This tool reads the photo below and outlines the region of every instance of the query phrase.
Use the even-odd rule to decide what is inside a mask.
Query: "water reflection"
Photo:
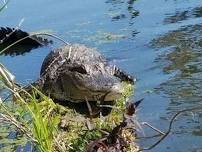
[[[192,18],[197,18],[202,17],[202,6],[201,6],[199,7],[198,7],[188,10],[181,11],[181,10],[176,11],[174,14],[167,14],[167,16],[164,20],[164,24],[175,23],[186,20]]]
[[[134,2],[137,0],[128,0],[127,2],[123,0],[107,0],[106,3],[108,3],[112,5],[112,8],[110,8],[110,14],[112,21],[116,21],[127,18],[131,18],[129,19],[131,20],[137,16],[139,15],[139,11],[134,8]],[[127,7],[126,12],[125,9],[121,9],[124,8]]]
[[[1,55],[8,55],[12,56],[23,55],[26,53],[30,52],[31,50],[42,46],[47,45],[53,41],[46,39],[45,39],[41,37],[32,36],[34,37],[29,37],[20,42],[8,49],[4,51],[3,52]],[[15,42],[25,37],[29,36],[29,34],[28,33],[21,30],[7,27],[5,28],[1,27],[0,30],[0,49],[1,51],[9,46]]]
[[[194,25],[177,29],[179,30],[172,31],[156,39],[152,42],[152,46],[157,49],[161,51],[159,56],[155,59],[156,64],[161,65],[162,70],[166,74],[170,74],[175,75],[167,81],[163,83],[157,88],[157,92],[162,92],[170,99],[170,103],[167,109],[167,113],[175,113],[180,110],[186,108],[201,106],[202,108],[202,96],[201,92],[202,88],[202,45],[201,46],[202,38],[202,25]],[[201,129],[200,127],[202,123],[202,116],[200,112],[193,112],[196,117],[190,115],[185,115],[186,120],[178,120],[178,123],[180,123],[180,126],[186,126],[185,130],[190,132],[194,135],[201,136]],[[196,123],[195,118],[199,119]],[[184,130],[181,127],[180,130]]]
[[[161,50],[160,47],[164,49],[163,53],[156,59],[156,63],[162,65],[163,72],[167,74],[170,73],[176,73],[174,77],[166,82],[161,84],[159,89],[169,96],[171,99],[171,107],[185,106],[189,107],[197,103],[202,105],[201,101],[202,97],[201,91],[202,89],[202,51],[201,53],[202,48],[201,44],[202,40],[202,25],[194,25],[192,26],[188,26],[169,33],[153,41],[152,45],[157,48]],[[167,48],[166,50],[165,52],[165,48]]]
[[[135,22],[134,20],[138,15],[139,17],[139,10],[136,9],[134,5],[135,5],[136,0],[126,0],[128,1],[122,0],[108,0],[104,3],[109,4],[111,4],[108,6],[110,6],[108,11],[107,13],[110,18],[111,18],[112,22],[119,21],[123,23],[127,23],[128,21],[128,27],[125,27],[126,30],[129,31],[130,35],[130,39],[132,39],[140,32],[133,28],[133,26]]]
[[[15,47],[11,47],[11,48],[3,52],[2,55],[8,56],[7,55],[11,56],[15,57],[13,56],[24,55],[26,53],[30,52],[32,49],[38,48],[39,47],[34,47],[30,45],[25,46],[17,45]],[[2,50],[8,46],[9,45],[4,45],[0,44],[0,50]]]
[[[139,11],[134,8],[134,2],[137,0],[129,0],[128,3],[128,12],[130,13],[131,17],[131,19],[134,18],[139,15]]]

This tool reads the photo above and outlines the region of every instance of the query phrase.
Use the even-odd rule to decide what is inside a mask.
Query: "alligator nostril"
[[[113,101],[119,99],[122,95],[124,91],[123,85],[121,83],[117,83],[113,85],[112,86],[110,90],[106,95],[104,100],[107,101]]]

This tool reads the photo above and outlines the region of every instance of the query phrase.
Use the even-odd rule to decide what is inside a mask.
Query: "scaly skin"
[[[81,102],[86,100],[93,101],[102,100],[107,101],[111,101],[115,100],[119,98],[123,92],[123,87],[120,81],[127,81],[134,84],[133,78],[118,68],[114,65],[110,65],[104,57],[98,52],[94,49],[90,48],[80,44],[69,45],[63,46],[49,53],[49,54],[45,59],[42,66],[41,70],[42,88],[43,92],[50,95],[54,98],[61,100],[68,100],[74,102]]]
[[[58,100],[65,100],[74,102],[93,101],[113,101],[119,98],[122,94],[124,89],[120,81],[127,81],[132,84],[134,84],[134,80],[132,76],[129,75],[114,65],[110,65],[107,61],[99,52],[94,49],[90,48],[80,44],[74,44],[72,45],[62,46],[50,52],[44,60],[43,64],[41,68],[40,77],[33,85],[37,86],[42,92]],[[0,46],[8,45],[20,39],[29,35],[28,33],[18,29],[8,28],[0,28]],[[32,47],[28,51],[33,48],[46,45],[52,41],[38,37],[31,37],[26,39],[19,44],[21,49],[19,52],[14,49],[14,52],[4,52],[10,54],[15,53],[16,55],[25,53],[21,50],[28,46]]]

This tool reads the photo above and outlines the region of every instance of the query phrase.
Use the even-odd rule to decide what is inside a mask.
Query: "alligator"
[[[135,79],[116,66],[109,63],[106,58],[99,53],[96,49],[88,47],[82,44],[67,44],[69,45],[64,45],[51,51],[43,61],[40,73],[40,78],[32,84],[38,87],[45,94],[57,100],[64,101],[70,101],[76,103],[88,101],[114,101],[121,97],[124,90],[122,83],[122,81],[126,81],[134,85]],[[33,47],[40,46],[49,42],[49,41],[38,36],[28,38],[28,39],[22,43],[25,45],[33,45]],[[30,34],[21,30],[13,30],[11,36],[5,39],[9,43],[29,35]],[[1,39],[3,39],[3,34],[11,32],[9,28],[1,28],[0,31],[1,35]]]
[[[43,46],[48,46],[46,45],[54,43],[51,41],[53,40],[49,40],[42,37],[35,37],[37,36],[28,37],[30,34],[21,30],[17,28],[1,27],[0,28],[0,50],[2,50],[8,46],[12,44],[18,40],[19,40],[22,38],[27,37],[26,39],[18,43],[11,48],[4,52],[3,51],[3,55],[8,55],[12,56],[23,55],[28,52],[29,52],[33,49]]]

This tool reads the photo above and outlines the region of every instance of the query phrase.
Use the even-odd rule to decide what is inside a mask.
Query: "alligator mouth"
[[[123,95],[124,91],[123,85],[120,83],[116,83],[118,84],[113,85],[111,89],[108,93],[106,93],[104,100],[105,101],[113,101],[118,99]]]

